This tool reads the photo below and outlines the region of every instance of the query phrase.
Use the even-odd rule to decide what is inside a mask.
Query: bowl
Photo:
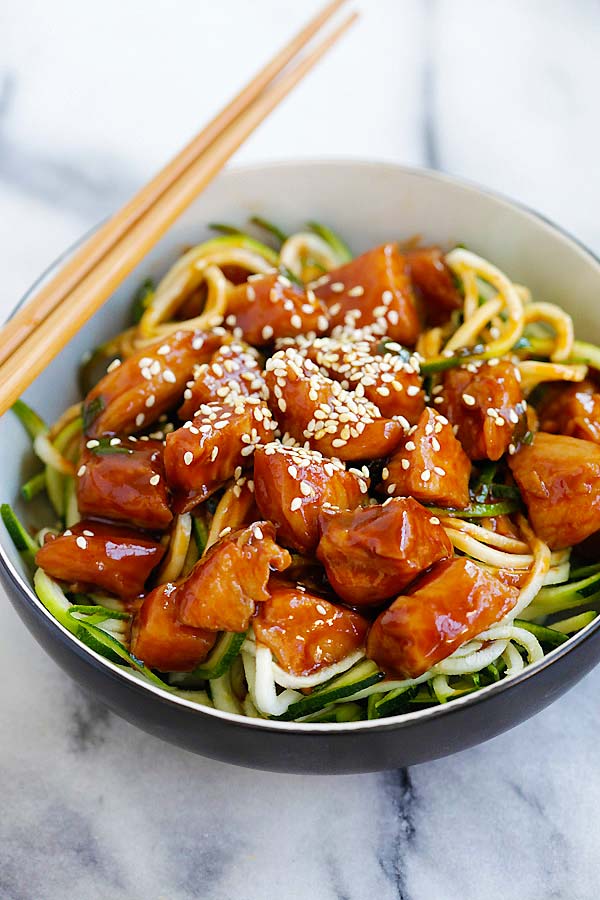
[[[529,286],[536,297],[560,303],[574,316],[577,332],[588,340],[600,339],[595,310],[600,288],[600,262],[578,242],[534,212],[483,189],[440,174],[386,163],[353,161],[271,163],[225,171],[183,215],[101,311],[97,313],[29,389],[24,398],[50,421],[77,398],[76,370],[81,354],[124,327],[132,293],[144,277],[161,275],[185,247],[207,238],[209,221],[244,222],[251,214],[261,214],[291,229],[315,218],[339,230],[357,253],[389,239],[420,235],[427,241],[443,243],[462,242],[506,270],[512,278]],[[242,766],[291,773],[355,773],[382,770],[431,760],[485,741],[540,711],[586,674],[600,660],[600,618],[522,673],[446,704],[382,720],[336,724],[306,724],[250,719],[202,707],[146,683],[89,650],[56,622],[37,599],[20,559],[3,528],[0,535],[0,574],[10,599],[24,623],[47,653],[85,690],[117,714],[158,737],[202,755]],[[0,499],[16,504],[19,486],[32,461],[28,440],[15,417],[8,413],[0,421]],[[64,257],[32,287],[30,294],[55,270]],[[26,520],[32,518],[31,510],[19,509]]]

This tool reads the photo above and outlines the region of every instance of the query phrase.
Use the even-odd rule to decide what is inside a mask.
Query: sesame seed
[[[431,472],[428,470],[424,470],[421,474],[421,479],[423,482],[427,482],[430,480],[431,476]]]
[[[301,493],[305,496],[309,496],[313,493],[313,489],[309,482],[303,479],[300,483],[300,489]]]
[[[408,441],[405,445],[405,450],[409,451],[413,451],[417,448],[416,447],[415,443],[412,441]]]
[[[505,420],[500,416],[498,416],[494,421],[496,426],[501,427],[505,426]]]
[[[78,477],[82,477],[85,473],[87,468],[85,464],[82,464],[79,469],[78,468],[77,475]]]
[[[157,355],[163,356],[167,355],[170,351],[171,347],[167,344],[164,344],[159,347],[157,351]]]
[[[145,417],[144,413],[140,413],[136,416],[135,423],[137,427],[141,427],[145,421]]]
[[[246,296],[248,301],[253,302],[256,298],[256,293],[254,288],[249,284],[247,287],[246,292]]]
[[[417,396],[419,394],[420,390],[419,386],[415,385],[410,385],[406,390],[407,395],[413,397],[413,396]]]
[[[356,285],[348,291],[348,297],[361,297],[364,293],[364,287],[360,285]]]
[[[396,485],[397,484],[393,483],[387,487],[387,491],[388,495],[393,495],[396,489]]]
[[[88,544],[86,538],[82,536],[78,536],[76,539],[76,544],[79,548],[83,550],[87,549]]]
[[[290,323],[292,327],[296,329],[301,330],[302,326],[302,320],[300,316],[296,313],[290,317]]]
[[[272,337],[273,333],[273,328],[269,325],[265,325],[263,328],[261,333],[264,340],[268,340]]]
[[[327,609],[321,604],[317,604],[315,608],[319,613],[319,614],[324,616],[327,615]]]
[[[332,292],[336,293],[340,293],[344,291],[344,284],[341,282],[333,282],[330,287]]]
[[[101,443],[97,440],[93,439],[86,442],[86,447],[90,449],[92,449],[99,446],[100,444]]]
[[[227,527],[223,528],[219,534],[219,538],[222,538],[232,531],[232,527],[230,526],[225,526]]]
[[[183,461],[186,466],[190,466],[193,461],[193,453],[190,451],[186,451],[183,457]]]
[[[169,369],[165,369],[163,373],[163,381],[170,383],[176,383],[177,380],[175,374]]]
[[[150,477],[149,482],[152,486],[155,486],[159,484],[160,480],[160,475],[158,474],[154,474],[154,475]]]
[[[434,471],[438,476],[443,477],[446,475],[446,472],[442,467],[438,466],[434,466]]]
[[[215,446],[212,451],[210,459],[211,462],[214,462],[216,459],[219,451],[219,447]]]
[[[404,470],[408,470],[410,466],[410,463],[408,459],[404,458],[401,461],[401,465]]]
[[[467,393],[462,394],[462,399],[465,404],[472,407],[476,405],[476,399],[471,395]]]
[[[262,529],[257,525],[253,528],[253,533],[257,540],[263,540],[264,536]]]
[[[117,358],[116,358],[109,364],[106,370],[107,374],[117,369],[121,364],[121,360]]]
[[[429,522],[433,525],[440,525],[440,519],[436,516],[432,516],[431,518],[430,516]]]
[[[292,500],[290,504],[290,510],[293,512],[297,511],[301,508],[302,504],[302,499],[298,497]]]

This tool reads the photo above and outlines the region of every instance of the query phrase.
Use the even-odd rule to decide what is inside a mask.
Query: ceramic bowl
[[[600,288],[600,263],[571,237],[531,211],[480,188],[443,175],[376,162],[328,161],[270,164],[227,170],[203,193],[107,303],[28,390],[24,398],[50,421],[78,397],[76,375],[81,355],[124,327],[132,293],[143,278],[163,274],[185,247],[208,238],[210,221],[244,223],[251,214],[261,214],[292,230],[313,218],[329,224],[345,237],[356,253],[387,240],[419,235],[426,241],[450,245],[458,241],[493,261],[517,281],[530,286],[535,297],[561,304],[574,318],[577,332],[588,340],[600,340],[596,309]],[[145,683],[87,649],[53,619],[34,595],[29,578],[3,527],[0,527],[0,573],[13,606],[41,646],[81,687],[118,714],[150,733],[202,755],[244,766],[295,773],[343,773],[375,771],[434,759],[485,741],[541,710],[589,671],[600,659],[600,618],[521,674],[449,703],[384,720],[334,724],[301,724],[250,719],[196,705]],[[0,499],[16,504],[26,521],[33,514],[17,502],[19,486],[34,467],[28,440],[10,412],[0,420]]]

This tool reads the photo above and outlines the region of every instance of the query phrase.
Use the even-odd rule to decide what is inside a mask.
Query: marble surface
[[[214,900],[279,898],[309,900],[460,900],[594,900],[600,880],[598,740],[600,669],[545,712],[489,744],[428,765],[378,775],[316,778],[260,774],[207,761],[148,737],[83,696],[38,648],[0,595],[0,899],[5,900]],[[540,209],[600,251],[600,224],[594,199],[600,188],[596,95],[600,66],[600,10],[595,0],[504,0],[364,0],[362,22],[239,153],[238,160],[303,156],[371,156],[436,167],[484,183]],[[71,241],[127,198],[317,5],[316,0],[220,0],[156,0],[76,4],[73,0],[4,0],[0,7],[0,245],[3,254],[0,311],[4,316],[35,276]]]

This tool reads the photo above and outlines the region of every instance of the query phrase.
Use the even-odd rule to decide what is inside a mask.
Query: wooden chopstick
[[[347,0],[334,0],[324,7],[279,53],[261,69],[248,85],[148,183],[119,211],[97,230],[49,282],[38,291],[34,298],[15,314],[0,332],[0,365],[4,362],[39,324],[49,315],[115,245],[136,222],[140,220],[162,195],[236,118],[248,108],[268,85],[305,46]]]
[[[0,368],[0,414],[4,413],[83,325],[102,305],[131,271],[143,258],[181,213],[214,177],[243,142],[304,76],[308,73],[358,17],[356,12],[347,18],[291,69],[286,71],[251,103],[157,200],[111,249],[27,338]]]

